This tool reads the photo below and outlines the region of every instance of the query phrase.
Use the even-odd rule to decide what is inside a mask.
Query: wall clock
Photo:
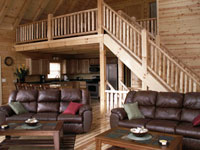
[[[4,62],[7,66],[11,66],[13,63],[13,58],[11,57],[6,57],[4,61]]]

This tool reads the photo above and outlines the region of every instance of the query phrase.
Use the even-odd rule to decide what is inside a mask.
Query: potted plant
[[[17,68],[16,67],[16,72],[14,73],[17,77],[18,82],[23,83],[25,80],[25,76],[27,76],[29,71],[29,69],[24,66],[26,65],[22,64],[22,66],[21,66]]]

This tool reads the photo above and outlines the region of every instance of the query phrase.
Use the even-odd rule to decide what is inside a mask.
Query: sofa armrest
[[[126,111],[125,112],[124,108],[115,108],[111,110],[111,114],[112,113],[116,114],[119,118],[121,120],[127,119],[128,117]]]
[[[14,114],[13,110],[11,109],[9,105],[3,105],[1,106],[0,107],[0,124],[4,123],[6,121],[6,117],[8,117]]]
[[[83,119],[83,132],[88,132],[90,130],[92,123],[93,116],[92,111],[92,107],[89,105],[83,105],[79,110],[79,115],[81,115]]]
[[[89,105],[84,105],[80,107],[79,111],[79,115],[83,116],[81,115],[83,115],[85,111],[92,111],[92,107]]]
[[[14,113],[14,112],[9,105],[3,105],[1,106],[0,107],[0,112],[3,112],[6,116],[7,117],[11,116],[16,113]]]

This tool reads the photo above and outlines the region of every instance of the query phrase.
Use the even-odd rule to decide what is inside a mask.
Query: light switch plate
[[[6,78],[2,78],[2,82],[6,82]]]

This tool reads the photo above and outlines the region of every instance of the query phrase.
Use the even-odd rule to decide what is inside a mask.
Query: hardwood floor
[[[96,149],[95,140],[95,136],[109,129],[110,127],[109,120],[109,116],[101,116],[100,113],[100,105],[99,100],[92,100],[92,105],[91,103],[93,110],[93,120],[92,127],[90,131],[90,132],[84,134],[80,134],[76,136],[75,146],[75,150],[94,150]],[[102,148],[102,150],[104,150],[111,146],[107,145],[103,145]],[[5,138],[0,136],[0,141],[1,141]]]
[[[95,142],[95,136],[109,129],[110,129],[109,118],[109,116],[101,116],[100,113],[100,104],[98,100],[92,100],[93,116],[93,120],[92,127],[90,131],[90,132],[84,134],[80,134],[76,136],[75,149],[76,150],[95,150],[96,147]],[[102,150],[106,149],[110,146],[106,145],[103,145]]]

